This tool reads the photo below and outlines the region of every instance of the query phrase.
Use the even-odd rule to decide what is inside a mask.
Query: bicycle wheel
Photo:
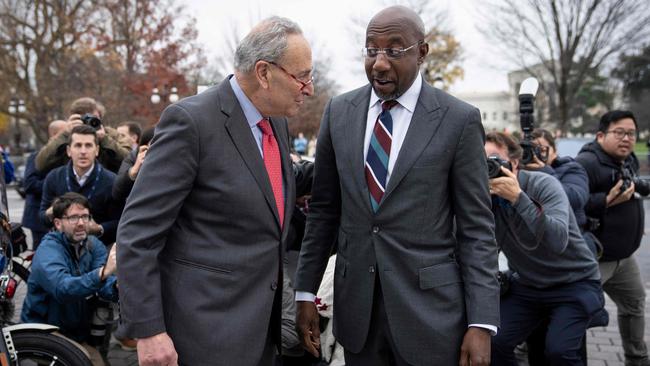
[[[64,338],[54,334],[35,331],[23,331],[21,332],[12,332],[12,337],[17,356],[17,360],[11,365],[20,366],[45,365],[76,366],[92,366],[90,359],[76,346]]]

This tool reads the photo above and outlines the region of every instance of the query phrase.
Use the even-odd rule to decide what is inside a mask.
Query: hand
[[[470,327],[465,334],[461,348],[459,366],[486,366],[490,364],[491,354],[490,356],[491,348],[491,337],[490,332],[486,329],[475,327]]]
[[[45,213],[46,217],[50,219],[51,221],[53,218],[53,207],[51,206],[47,209],[46,209]]]
[[[70,134],[73,128],[80,125],[84,125],[81,119],[81,115],[77,114],[73,114],[68,117],[67,124],[64,130],[69,134]]]
[[[87,226],[88,234],[92,235],[99,236],[103,233],[103,229],[102,226],[97,223],[93,219],[88,222]]]
[[[134,181],[135,180],[144,161],[144,159],[148,150],[148,145],[141,145],[143,146],[139,146],[137,155],[136,160],[133,166],[129,169],[128,174],[130,179]]]
[[[628,201],[633,196],[635,188],[634,184],[632,181],[629,188],[623,192],[620,191],[623,181],[619,180],[613,188],[609,192],[606,198],[606,206],[609,207]]]
[[[527,170],[539,170],[541,169],[547,164],[538,158],[536,154],[533,154],[533,158],[532,162],[525,165],[524,168]]]
[[[101,144],[101,140],[106,136],[106,131],[104,128],[103,124],[101,124],[99,128],[99,129],[96,130],[96,135],[97,139]]]
[[[292,162],[296,163],[301,161],[301,159],[300,155],[299,155],[295,153],[290,153],[290,156],[292,160]]]
[[[316,358],[320,357],[319,353],[320,345],[319,315],[315,303],[308,301],[297,301],[296,327],[303,347]]]
[[[506,176],[503,176],[491,179],[489,183],[490,193],[501,197],[507,200],[511,203],[514,204],[517,200],[521,192],[521,190],[517,178],[514,173],[507,169],[501,166],[501,171]]]
[[[137,343],[137,349],[139,364],[141,366],[178,366],[178,357],[171,339],[165,332],[149,337],[139,339]]]
[[[105,279],[116,272],[117,267],[116,260],[116,250],[117,244],[114,244],[111,248],[111,249],[108,255],[106,263],[101,273],[103,274],[103,278],[100,279],[104,280]]]

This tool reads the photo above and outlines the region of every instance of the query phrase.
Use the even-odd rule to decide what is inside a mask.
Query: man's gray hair
[[[243,39],[238,46],[235,53],[235,69],[239,72],[244,73],[248,73],[252,71],[256,62],[262,60],[273,62],[278,62],[285,52],[287,48],[287,36],[294,34],[302,35],[302,31],[298,24],[286,18],[276,16],[272,16],[264,20]]]

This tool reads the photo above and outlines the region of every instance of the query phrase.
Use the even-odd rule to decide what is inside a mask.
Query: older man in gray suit
[[[477,109],[423,82],[418,69],[428,52],[422,21],[412,10],[398,6],[385,9],[370,20],[366,33],[365,64],[369,85],[334,98],[327,105],[322,121],[317,147],[315,172],[306,235],[300,256],[296,285],[298,305],[297,323],[306,348],[314,354],[318,353],[319,335],[316,309],[312,300],[321,279],[333,243],[338,239],[338,252],[334,282],[334,334],[345,349],[346,365],[468,365],[487,365],[490,359],[490,332],[495,332],[499,322],[497,268],[497,255],[485,157],[483,149],[484,134]]]
[[[283,245],[295,200],[295,181],[290,159],[286,116],[296,115],[306,96],[313,95],[311,50],[298,25],[288,19],[273,17],[259,23],[242,41],[236,51],[235,74],[201,94],[183,100],[167,108],[162,116],[146,159],[132,190],[119,226],[118,241],[119,277],[122,315],[127,335],[138,339],[138,355],[141,365],[188,365],[197,366],[272,365],[280,338]]]

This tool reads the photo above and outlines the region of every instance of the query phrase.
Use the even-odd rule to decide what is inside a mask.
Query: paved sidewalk
[[[609,313],[610,319],[608,327],[598,327],[588,330],[587,346],[589,366],[624,366],[624,356],[618,326],[616,312],[616,307],[612,300],[606,296],[606,308]],[[646,324],[650,318],[650,306],[646,301]],[[645,335],[646,345],[650,340],[650,336],[647,325]],[[645,289],[648,294],[650,289]]]

